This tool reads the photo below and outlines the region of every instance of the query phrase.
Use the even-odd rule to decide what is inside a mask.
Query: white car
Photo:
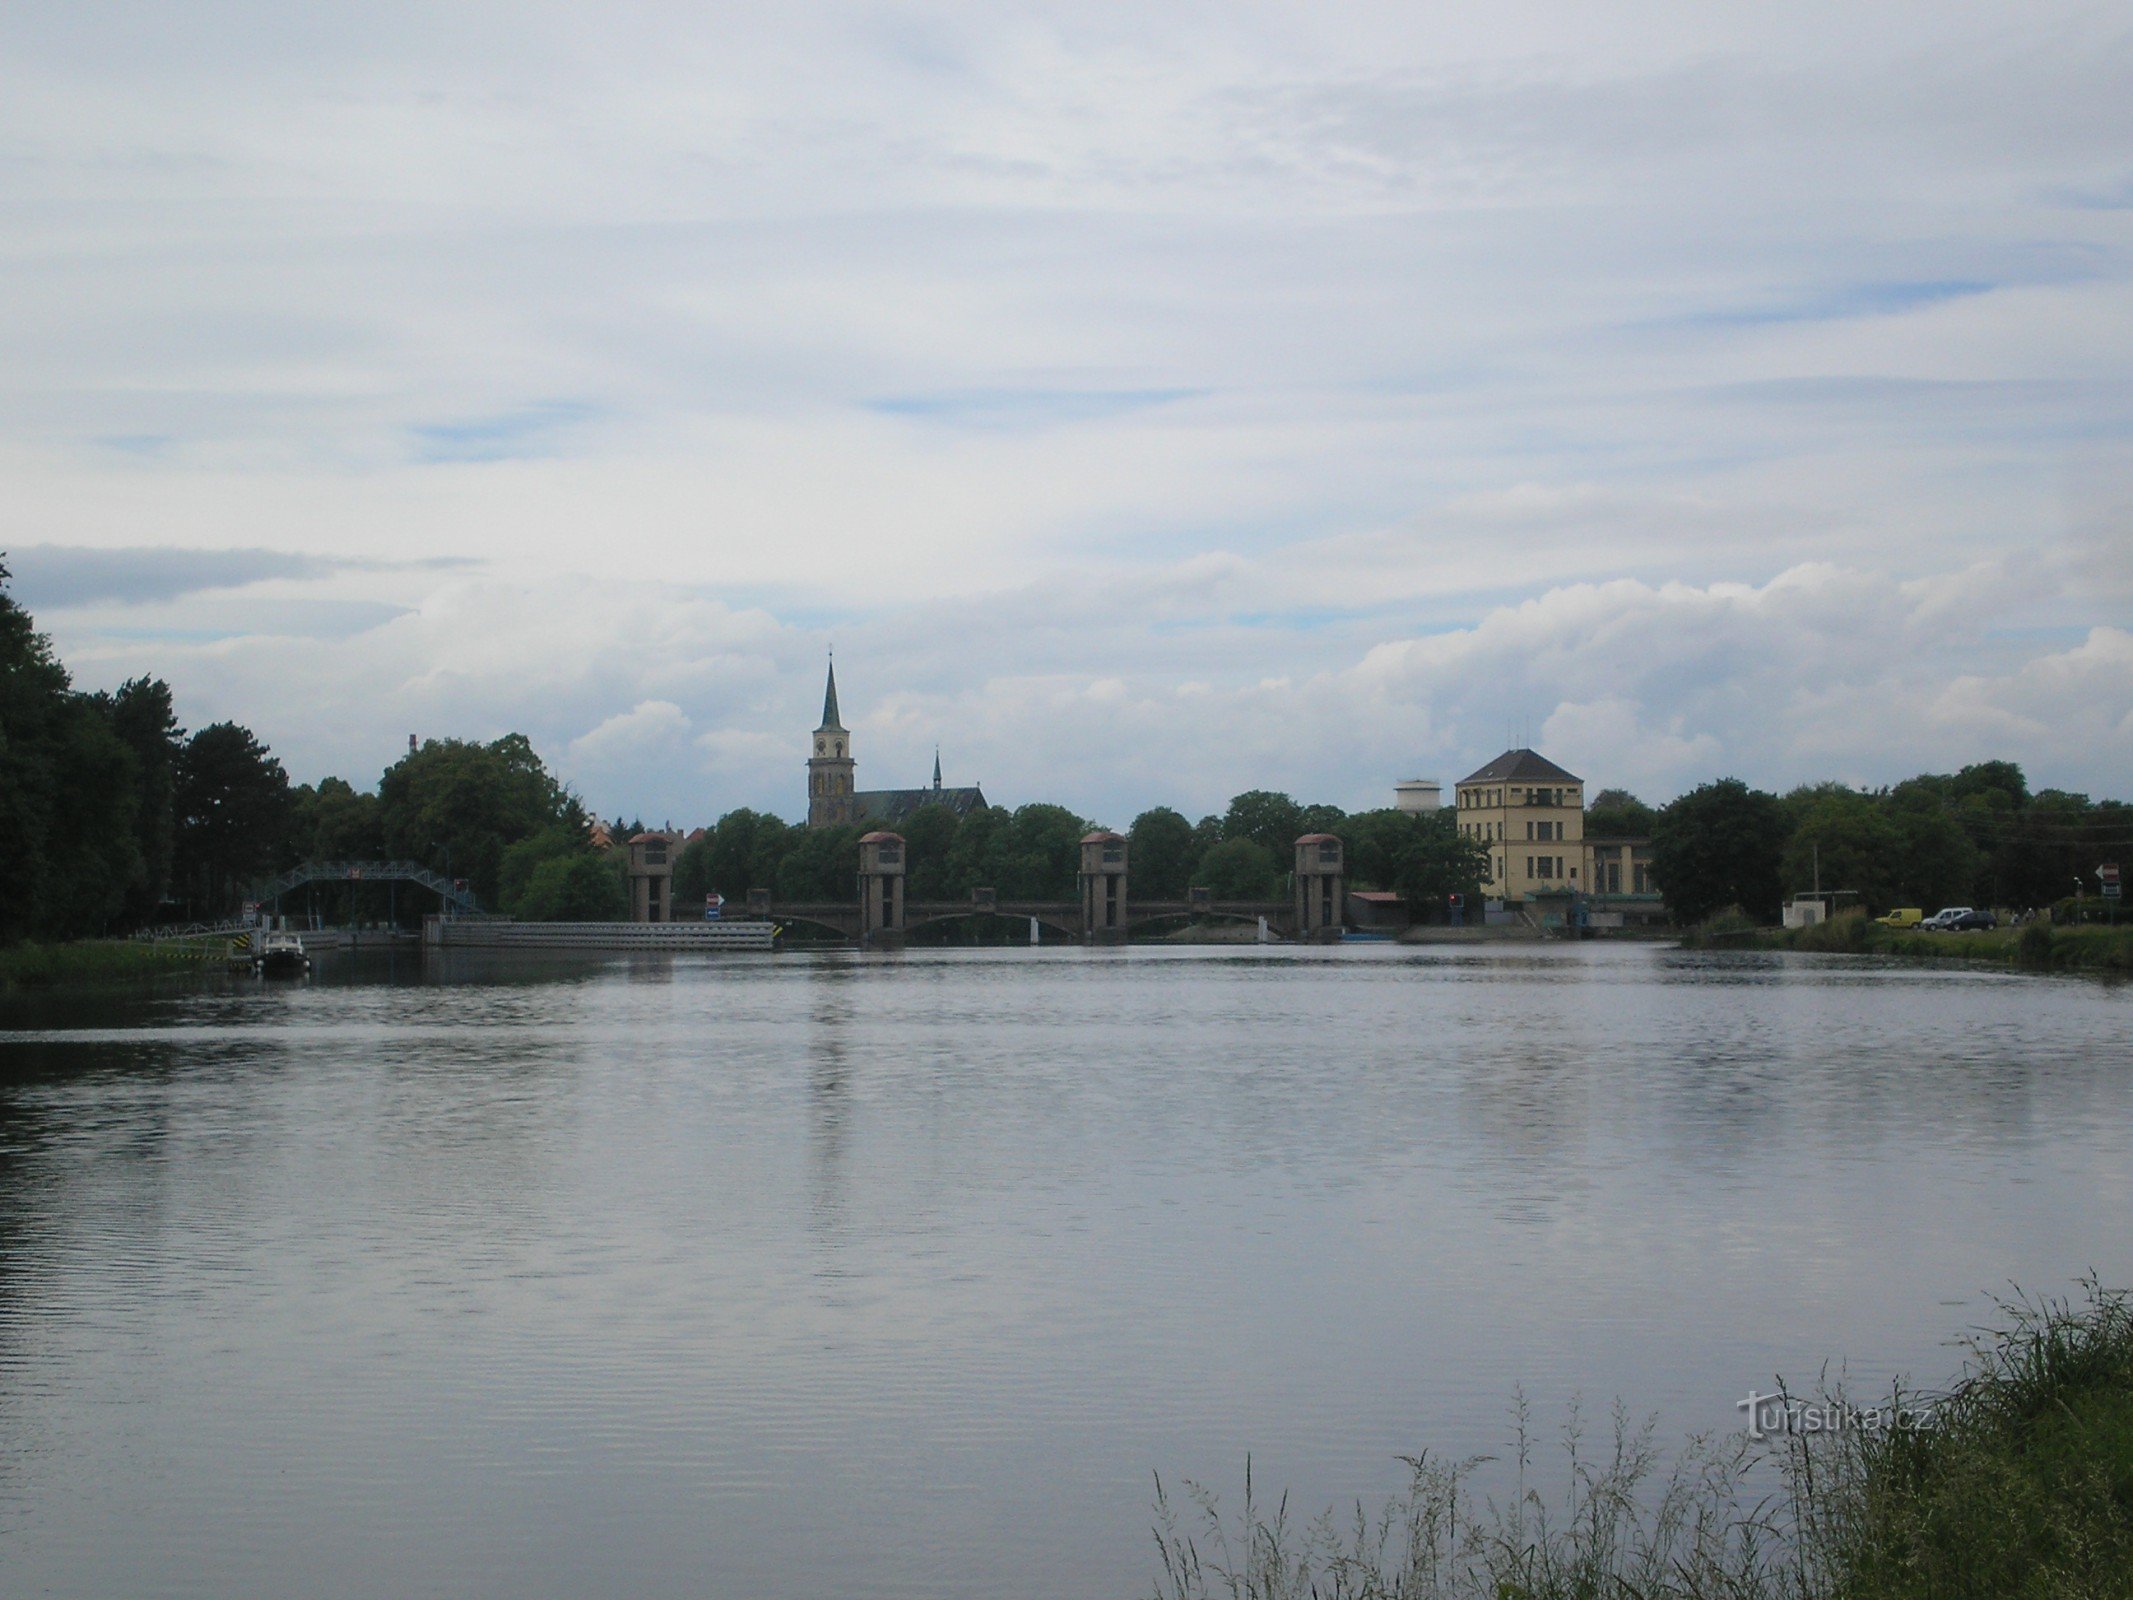
[[[1931,917],[1924,919],[1918,926],[1921,931],[1943,931],[1959,919],[1969,915],[1972,909],[1968,907],[1949,907],[1941,910]]]

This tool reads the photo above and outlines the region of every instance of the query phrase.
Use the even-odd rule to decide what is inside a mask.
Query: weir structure
[[[917,901],[907,898],[908,851],[901,835],[880,829],[862,838],[858,892],[851,902],[786,901],[761,888],[749,891],[745,916],[828,933],[869,946],[894,946],[920,928],[969,919],[996,918],[1034,922],[1055,935],[1091,943],[1123,942],[1132,934],[1166,922],[1207,921],[1264,924],[1269,938],[1327,940],[1339,938],[1344,907],[1339,841],[1328,835],[1311,835],[1296,841],[1297,859],[1310,867],[1309,895],[1298,892],[1283,900],[1217,900],[1207,888],[1192,888],[1183,900],[1134,900],[1128,893],[1130,840],[1109,831],[1092,832],[1080,841],[1079,899],[1073,902],[1004,899],[991,887],[973,888],[967,901]],[[1322,848],[1329,839],[1335,851],[1329,861]]]
[[[655,895],[658,914],[640,902],[635,923],[522,924],[486,915],[464,885],[409,862],[307,862],[260,887],[256,897],[271,904],[296,887],[312,882],[406,882],[432,891],[442,903],[438,914],[425,919],[427,940],[437,944],[498,946],[558,944],[620,948],[762,948],[768,944],[769,923],[811,928],[866,946],[896,946],[915,930],[961,920],[995,918],[1032,922],[1060,937],[1092,943],[1122,943],[1134,933],[1168,922],[1234,922],[1263,927],[1267,937],[1318,942],[1340,938],[1344,908],[1341,842],[1333,835],[1313,834],[1297,839],[1292,893],[1284,900],[1220,900],[1205,888],[1193,887],[1183,900],[1134,900],[1128,895],[1130,840],[1105,830],[1081,838],[1078,901],[1005,900],[991,887],[974,888],[966,901],[911,901],[907,896],[908,848],[902,835],[878,829],[862,837],[855,895],[850,901],[810,902],[781,900],[768,890],[750,889],[744,911],[730,903],[720,924],[674,919],[666,883],[633,885],[640,896]],[[664,878],[673,865],[670,851],[663,862],[643,861],[633,879]],[[631,845],[671,844],[665,835],[640,835]]]

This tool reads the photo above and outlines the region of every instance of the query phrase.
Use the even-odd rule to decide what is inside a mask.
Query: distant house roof
[[[1505,752],[1475,772],[1458,781],[1462,784],[1530,780],[1549,780],[1569,782],[1582,782],[1578,777],[1529,749],[1513,749]]]
[[[944,806],[959,818],[988,804],[978,786],[942,788],[922,787],[917,788],[858,791],[852,797],[853,820],[874,823],[895,823],[928,806]]]
[[[1125,842],[1123,836],[1107,830],[1097,830],[1084,835],[1081,840],[1082,844],[1117,842]]]
[[[861,837],[860,843],[882,843],[889,842],[904,843],[902,836],[890,831],[879,830],[869,832]]]
[[[1299,836],[1295,842],[1300,845],[1310,843],[1338,842],[1338,836],[1326,833],[1312,833]]]

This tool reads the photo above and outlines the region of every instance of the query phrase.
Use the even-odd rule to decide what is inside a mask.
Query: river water
[[[9,997],[0,1011],[0,1592],[73,1596],[1130,1596],[1151,1585],[1150,1474],[1236,1488],[1244,1465],[1308,1510],[1400,1486],[1399,1452],[1500,1450],[1521,1388],[1546,1424],[1574,1397],[1659,1412],[1662,1438],[1737,1427],[1744,1392],[1847,1367],[1854,1388],[1949,1377],[1993,1290],[2065,1291],[2082,1272],[2133,1282],[2133,989],[2101,983],[1817,958],[1588,946],[948,952],[655,959],[339,958],[306,983],[218,982],[139,995]]]

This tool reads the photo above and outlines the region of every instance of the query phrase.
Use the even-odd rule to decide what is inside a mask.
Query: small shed
[[[1393,891],[1350,891],[1346,897],[1346,911],[1348,923],[1358,929],[1398,930],[1410,927],[1412,919],[1409,906],[1402,896]]]

